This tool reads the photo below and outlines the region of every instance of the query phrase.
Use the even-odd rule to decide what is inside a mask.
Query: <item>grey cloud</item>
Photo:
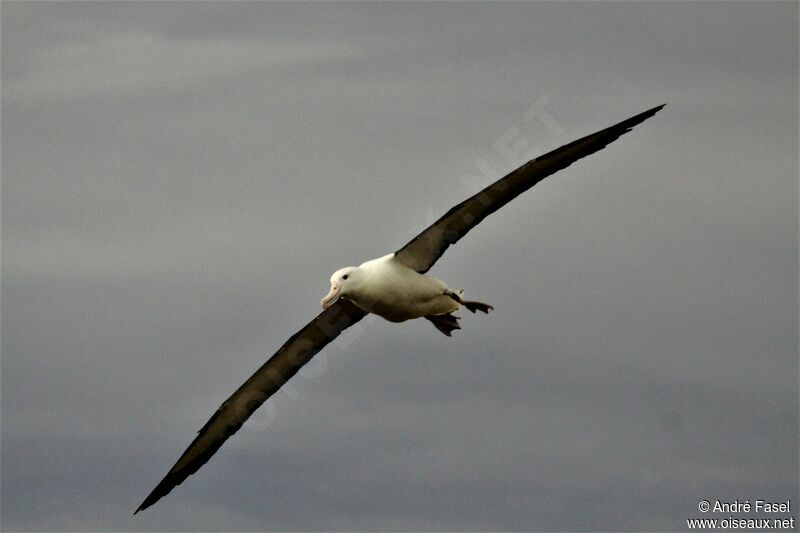
[[[797,4],[786,3],[512,3],[506,4],[110,3],[4,3],[2,22],[3,195],[2,200],[2,526],[4,530],[682,530],[700,498],[797,498],[798,372]],[[217,406],[291,334],[315,315],[331,271],[389,252],[472,191],[514,166],[497,143],[547,150],[664,101],[670,104],[658,116],[605,150],[544,182],[488,219],[449,251],[432,273],[496,309],[489,317],[465,315],[463,332],[447,340],[426,323],[392,324],[369,318],[330,346],[196,474],[153,508],[131,519],[130,514]],[[524,114],[541,97],[556,127]]]

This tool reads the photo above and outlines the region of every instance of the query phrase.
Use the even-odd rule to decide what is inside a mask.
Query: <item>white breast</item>
[[[447,287],[442,281],[431,276],[420,274],[394,259],[394,253],[365,262],[358,267],[365,275],[364,280],[355,293],[348,296],[355,303],[366,310],[394,322],[398,322],[430,315],[446,313],[456,309],[460,306],[444,293]]]

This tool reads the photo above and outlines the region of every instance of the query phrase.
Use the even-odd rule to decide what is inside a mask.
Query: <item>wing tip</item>
[[[647,110],[632,117],[624,121],[618,125],[623,125],[629,131],[635,126],[652,117],[653,116],[667,105],[667,103],[664,103],[657,106]]]
[[[144,500],[134,512],[133,515],[150,507],[160,500],[160,499],[168,494],[184,480],[186,476],[182,478],[173,474],[172,472],[169,472]]]
[[[623,135],[633,130],[637,126],[652,117],[668,104],[664,103],[640,113],[604,130],[598,132],[594,135],[612,134],[613,136],[609,143]]]
[[[152,492],[139,506],[133,513],[132,517],[133,516],[153,505],[160,497],[153,499],[152,500],[153,494]]]

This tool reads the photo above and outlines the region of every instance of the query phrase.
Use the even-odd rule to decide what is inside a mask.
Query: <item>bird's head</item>
[[[322,308],[326,309],[335,303],[341,297],[352,293],[353,287],[358,283],[361,273],[357,267],[346,267],[336,271],[330,278],[331,288],[329,292],[321,301]]]

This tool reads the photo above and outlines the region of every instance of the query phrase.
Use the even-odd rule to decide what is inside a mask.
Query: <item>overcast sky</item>
[[[2,526],[3,530],[682,530],[702,499],[790,499],[798,507],[798,3],[370,3],[3,3],[2,9]],[[496,308],[490,316],[463,314],[462,329],[448,339],[422,320],[397,325],[370,317],[342,336],[262,408],[202,469],[151,509],[130,516],[221,402],[295,331],[316,315],[331,272],[395,250],[445,211],[524,160],[667,101],[668,107],[608,148],[548,179],[482,223],[444,256],[431,273]]]

